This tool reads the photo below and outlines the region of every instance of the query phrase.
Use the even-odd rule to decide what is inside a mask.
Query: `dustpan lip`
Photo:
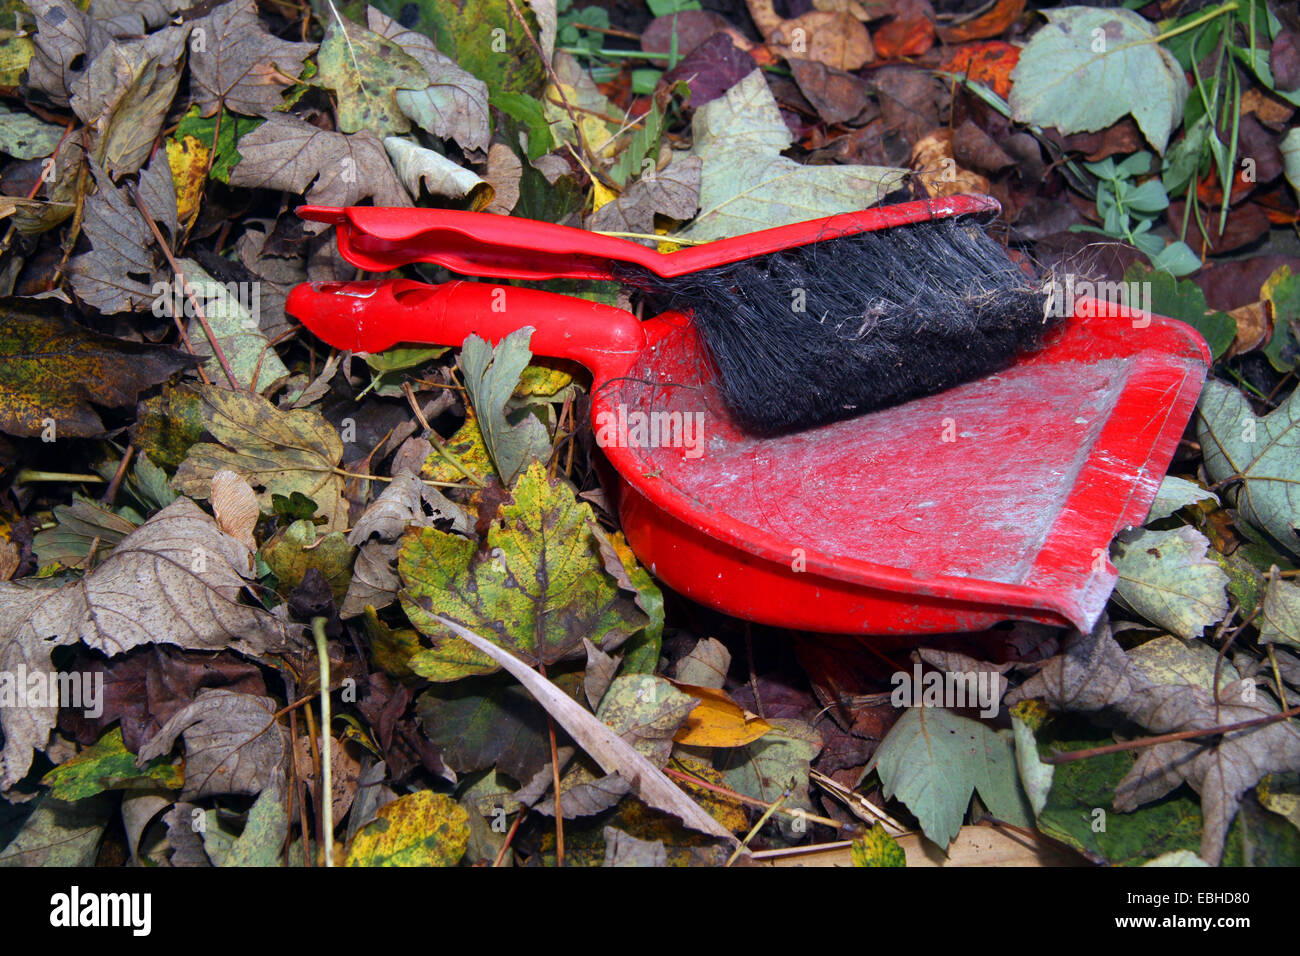
[[[1212,359],[1203,339],[1190,325],[1154,314],[1140,336],[1130,334],[1132,319],[1099,300],[1080,298],[1070,324],[1081,323],[1099,341],[1104,338],[1119,349],[1117,356],[1135,360],[1121,391],[1079,473],[1085,480],[1076,480],[1020,583],[951,575],[918,576],[905,568],[804,547],[805,572],[865,588],[993,606],[1054,613],[1080,629],[1090,629],[1103,609],[1117,575],[1108,559],[1099,570],[1093,549],[1107,551],[1114,534],[1144,520],[1196,402]],[[623,481],[656,508],[701,533],[762,560],[789,566],[791,543],[797,543],[734,518],[728,512],[703,508],[693,497],[648,472],[631,448],[613,445],[602,450]],[[1144,391],[1156,385],[1164,400],[1160,415],[1136,407]],[[593,394],[592,414],[612,409],[613,395]],[[1135,431],[1129,414],[1135,410],[1144,414],[1146,432]],[[1048,345],[1038,355],[1051,351],[1056,346]]]

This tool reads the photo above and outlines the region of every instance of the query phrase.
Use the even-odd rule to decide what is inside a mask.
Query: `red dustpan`
[[[1089,629],[1102,610],[1117,576],[1106,555],[1114,533],[1144,519],[1199,394],[1210,356],[1199,335],[1182,323],[1150,315],[1139,321],[1095,300],[1083,299],[1053,341],[1004,372],[918,401],[791,435],[759,439],[737,428],[727,414],[688,317],[671,312],[643,322],[624,310],[532,289],[462,281],[433,286],[407,280],[305,284],[292,291],[286,309],[333,347],[375,352],[404,341],[458,346],[473,332],[495,343],[517,328],[532,326],[534,353],[578,361],[593,372],[592,416],[617,479],[617,509],[632,549],[661,581],[693,599],[741,618],[772,625],[826,632],[914,634],[977,630],[1010,618]],[[702,433],[673,430],[673,422],[702,426]]]

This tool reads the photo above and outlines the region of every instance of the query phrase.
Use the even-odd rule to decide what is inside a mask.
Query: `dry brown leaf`
[[[257,545],[252,533],[260,514],[256,494],[244,478],[232,470],[222,469],[215,473],[211,480],[211,501],[218,527],[254,551]]]
[[[330,736],[331,783],[333,818],[337,822],[343,819],[351,807],[358,791],[358,785],[361,769],[358,761],[338,739]],[[316,776],[316,763],[312,757],[310,742],[307,736],[300,736],[294,741],[293,755],[297,777],[306,783],[314,804],[318,788]]]
[[[10,540],[0,540],[0,581],[6,581],[11,579],[18,568],[20,563],[20,555],[18,547]]]
[[[692,828],[735,844],[736,838],[677,787],[663,772],[608,726],[549,681],[513,655],[470,630],[445,617],[437,616],[439,621],[475,648],[493,659],[520,682],[600,767],[608,773],[618,773],[631,784],[634,793],[650,806],[676,816]]]
[[[1227,313],[1236,320],[1237,334],[1231,350],[1232,355],[1244,353],[1260,347],[1267,342],[1271,329],[1266,307],[1262,301],[1256,301],[1232,310]]]
[[[488,152],[487,169],[483,178],[494,189],[494,198],[484,211],[492,214],[508,215],[520,198],[520,181],[522,174],[522,164],[515,152],[503,143],[493,143]]]
[[[798,58],[814,60],[839,70],[853,71],[874,60],[875,54],[870,35],[861,21],[866,18],[858,5],[838,0],[816,4],[821,8],[788,20],[776,15],[772,0],[746,0],[755,24],[771,46],[787,59]]]
[[[918,178],[931,198],[969,193],[987,193],[991,184],[987,178],[958,166],[954,157],[952,129],[941,128],[933,131],[920,139],[913,148],[911,156],[912,168],[918,171]]]
[[[967,41],[985,39],[999,36],[1011,26],[1022,14],[1026,5],[1026,0],[998,0],[992,7],[981,15],[950,28],[939,28],[939,36],[946,44],[956,44]]]

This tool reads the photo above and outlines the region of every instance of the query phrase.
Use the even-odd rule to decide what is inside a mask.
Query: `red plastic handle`
[[[465,275],[510,279],[540,280],[562,278],[605,280],[615,278],[615,263],[635,264],[663,277],[679,276],[773,252],[847,235],[966,214],[996,214],[1001,208],[994,198],[978,195],[962,195],[890,205],[773,228],[663,254],[631,241],[565,226],[519,218],[455,210],[379,207],[341,207],[303,206],[297,210],[301,218],[335,224],[340,252],[349,263],[366,270],[384,272],[415,262],[431,262]]]
[[[518,287],[460,281],[434,285],[403,279],[369,281],[303,283],[292,289],[285,309],[330,346],[353,351],[380,352],[403,341],[458,347],[473,333],[495,344],[521,327],[534,327],[530,348],[536,354],[576,361],[590,369],[600,381],[624,374],[647,343],[647,330],[629,311],[561,294]]]

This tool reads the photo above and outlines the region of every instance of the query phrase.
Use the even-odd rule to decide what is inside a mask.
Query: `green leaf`
[[[465,853],[469,837],[468,812],[447,795],[422,790],[399,798],[380,809],[375,820],[363,827],[355,836],[346,861],[346,866],[383,866],[446,867],[456,865]]]
[[[1283,158],[1285,175],[1294,190],[1300,193],[1300,127],[1291,129],[1281,141],[1280,146]]]
[[[1241,391],[1211,379],[1205,386],[1198,405],[1197,436],[1203,448],[1205,467],[1211,482],[1220,483],[1239,476],[1242,481],[1233,501],[1241,516],[1270,535],[1290,551],[1300,554],[1300,541],[1295,533],[1300,524],[1300,391],[1294,391],[1284,404],[1262,419],[1258,419]]]
[[[236,379],[242,387],[248,387],[256,370],[257,381],[254,391],[263,392],[277,381],[288,376],[289,372],[261,329],[258,316],[252,310],[260,313],[260,293],[256,282],[243,284],[218,282],[197,263],[188,259],[180,259],[178,264],[219,344]],[[225,381],[225,377],[201,323],[194,317],[189,324],[189,336],[197,354],[209,357],[206,368],[211,378]],[[187,314],[193,313],[187,296],[182,302]]]
[[[1212,500],[1219,504],[1219,499],[1217,495],[1190,481],[1167,474],[1161,483],[1146,520],[1147,524],[1166,518],[1185,507],[1202,500]]]
[[[504,92],[517,92],[532,95],[539,95],[545,83],[545,68],[525,28],[513,14],[508,0],[379,0],[374,6],[418,32],[434,38],[440,51],[463,70],[486,83],[491,99]],[[534,37],[541,39],[537,20],[529,5],[515,1]],[[414,23],[408,13],[415,13]]]
[[[1204,337],[1215,360],[1223,355],[1235,339],[1237,330],[1236,321],[1226,313],[1209,310],[1203,291],[1193,282],[1179,280],[1165,271],[1144,268],[1136,263],[1125,272],[1124,283],[1146,283],[1151,290],[1151,312],[1180,320],[1192,326]]]
[[[173,470],[183,461],[190,447],[201,438],[204,429],[201,402],[196,392],[189,388],[172,388],[166,385],[160,395],[152,397],[138,404],[135,423],[130,432],[133,442],[163,469]]]
[[[43,122],[30,114],[11,110],[0,103],[0,151],[20,160],[29,160],[47,156],[52,153],[63,135],[63,127]]]
[[[770,803],[789,793],[782,805],[786,809],[811,809],[808,785],[810,763],[822,750],[821,734],[812,725],[797,719],[771,718],[772,729],[757,740],[743,747],[720,750],[715,758],[715,767],[722,772],[724,784],[739,793]],[[799,836],[790,817],[782,815],[778,819],[781,830],[788,837]]]
[[[527,412],[507,417],[506,406],[520,380],[521,373],[532,357],[528,344],[534,329],[528,325],[509,334],[494,348],[476,334],[465,340],[458,360],[465,386],[477,416],[478,425],[489,454],[503,483],[508,484],[532,461],[548,457],[551,449],[550,440],[545,427],[537,418]],[[502,287],[501,292],[505,307],[509,307],[509,289]]]
[[[1114,562],[1119,577],[1115,589],[1128,605],[1148,620],[1174,633],[1187,638],[1199,637],[1203,628],[1221,620],[1228,612],[1227,586],[1228,577],[1215,561],[1207,557],[1209,540],[1190,526],[1167,531],[1145,530],[1119,536]]]
[[[1004,819],[1030,821],[1029,806],[1019,786],[1011,737],[942,708],[910,707],[885,736],[867,768],[877,769],[887,797],[898,796],[921,823],[925,836],[944,848],[956,837],[975,788],[992,811]]]
[[[699,216],[679,236],[695,240],[716,239],[860,209],[873,205],[903,182],[906,171],[888,167],[845,165],[806,166],[781,155],[794,141],[761,70],[756,70],[721,96],[697,110],[693,119],[694,142],[690,154],[702,158]]]
[[[1011,716],[1016,762],[1021,784],[1035,818],[1044,808],[1054,780],[1054,765],[1043,762],[1040,758],[1033,729],[1013,710]]]
[[[298,520],[278,531],[261,549],[261,556],[278,580],[282,592],[286,593],[300,584],[308,571],[314,569],[320,571],[328,584],[337,602],[342,602],[351,581],[351,569],[355,551],[341,531],[334,531],[318,537],[316,526],[309,520]]]
[[[1127,814],[1112,810],[1116,786],[1133,767],[1134,755],[1130,752],[1118,752],[1056,765],[1051,790],[1037,820],[1039,831],[1074,848],[1096,862],[1135,866],[1172,850],[1196,851],[1200,846],[1202,823],[1200,808],[1195,795],[1185,788],[1157,803],[1145,805]],[[1066,752],[1114,743],[1108,734],[1080,740],[1050,740],[1051,748],[1057,751]]]
[[[1277,643],[1300,647],[1300,585],[1275,576],[1269,582],[1261,618],[1259,640],[1264,643]]]
[[[243,832],[233,842],[218,865],[225,867],[269,867],[278,865],[289,826],[284,804],[284,798],[279,789],[273,786],[260,794],[250,810]]]
[[[1172,852],[1183,851],[1200,854],[1203,817],[1194,792],[1181,787],[1163,799],[1122,813],[1112,809],[1117,785],[1132,770],[1136,759],[1133,752],[1118,752],[1056,765],[1052,790],[1037,823],[1040,832],[1080,851],[1094,862],[1125,866],[1139,865]],[[1282,818],[1262,810],[1253,800],[1242,800],[1241,809],[1228,832],[1221,865],[1228,867],[1247,865],[1295,865],[1300,853],[1300,833]],[[1054,750],[1066,752],[1113,744],[1113,737],[1091,731],[1087,737],[1046,740]]]
[[[396,90],[425,90],[429,85],[429,78],[422,66],[395,42],[335,14],[331,18],[317,57],[319,71],[315,83],[335,91],[338,98],[338,127],[345,134],[368,130],[380,137],[408,131],[411,124],[399,106],[394,95]]]
[[[1163,246],[1163,239],[1152,236],[1164,247],[1156,249],[1153,253],[1144,249],[1148,254],[1153,267],[1175,277],[1179,277],[1191,274],[1201,268],[1201,260],[1186,242],[1176,241]]]
[[[104,426],[91,404],[115,408],[131,404],[140,391],[165,380],[173,374],[194,364],[190,357],[175,350],[116,338],[91,331],[64,318],[62,305],[53,299],[0,298],[0,431],[23,437],[48,436],[47,440],[99,435]]]
[[[49,795],[44,795],[17,835],[0,853],[0,867],[90,867],[95,863],[101,838],[116,809],[119,797],[104,795],[71,803],[59,800]]]
[[[1181,118],[1189,87],[1175,58],[1157,43],[1158,28],[1134,11],[1073,6],[1042,11],[1049,22],[1030,39],[1012,73],[1011,108],[1018,122],[1056,128],[1067,134],[1105,129],[1129,113],[1156,151],[1163,154],[1171,134]]]
[[[96,559],[101,560],[109,554],[124,537],[136,529],[138,523],[117,513],[100,503],[75,494],[71,505],[55,505],[52,511],[57,526],[38,532],[31,543],[41,567],[59,564],[69,568],[83,567],[93,544]]]
[[[410,529],[402,539],[397,567],[405,589],[398,595],[409,619],[421,633],[434,639],[435,649],[414,656],[411,669],[432,679],[447,680],[492,669],[491,662],[457,638],[433,616],[439,613],[478,633],[528,662],[549,664],[584,656],[584,636],[608,652],[648,623],[648,617],[605,571],[598,543],[590,528],[595,521],[589,505],[578,502],[571,487],[562,481],[549,479],[542,464],[534,462],[511,489],[513,500],[501,506],[481,553],[476,541],[430,528]]]
[[[47,773],[40,782],[51,788],[50,794],[58,800],[75,801],[109,790],[134,788],[179,790],[183,784],[183,770],[166,757],[155,758],[140,769],[136,765],[136,755],[126,749],[120,727],[114,727],[93,744]]]
[[[262,118],[247,117],[226,111],[219,113],[220,125],[218,129],[218,116],[202,117],[197,106],[193,106],[180,121],[172,138],[176,142],[182,142],[186,136],[193,136],[205,147],[212,151],[215,134],[216,146],[210,172],[212,178],[223,183],[229,183],[231,170],[238,164],[241,158],[236,145],[242,136],[254,130],[264,122]]]
[[[527,153],[528,160],[533,161],[550,152],[555,146],[554,138],[544,112],[542,103],[534,97],[523,94],[502,91],[493,95],[489,103],[526,128],[528,134]]]
[[[1273,322],[1273,332],[1263,351],[1274,369],[1284,375],[1290,373],[1300,361],[1300,342],[1297,338],[1297,332],[1300,328],[1300,275],[1293,275],[1288,266],[1281,266],[1265,283],[1261,290],[1261,298],[1267,303]]]

